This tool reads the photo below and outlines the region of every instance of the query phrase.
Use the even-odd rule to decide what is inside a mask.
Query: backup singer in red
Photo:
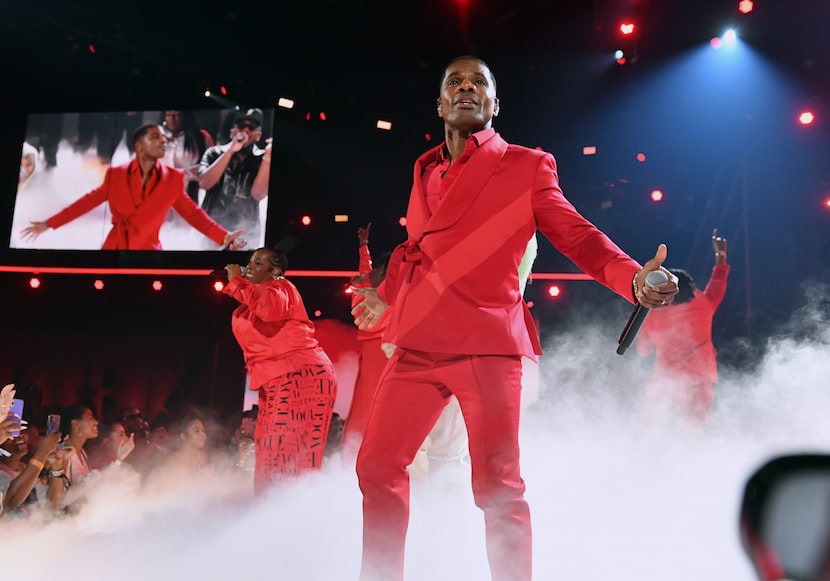
[[[692,276],[683,269],[670,269],[678,278],[679,291],[671,307],[653,314],[646,320],[636,341],[637,353],[644,357],[655,353],[655,367],[645,391],[645,402],[650,412],[655,408],[664,408],[701,426],[706,424],[712,415],[715,397],[714,388],[718,381],[716,351],[712,338],[713,318],[726,293],[728,276],[731,268],[727,263],[727,240],[718,235],[718,230],[714,229],[712,239],[715,263],[709,280],[703,291],[698,289]]]
[[[541,352],[537,331],[520,291],[519,264],[537,227],[556,248],[586,273],[626,299],[652,309],[669,304],[678,287],[673,281],[649,289],[643,282],[648,271],[659,269],[667,253],[664,244],[643,269],[567,202],[559,186],[554,158],[545,152],[506,143],[491,126],[499,108],[494,75],[478,57],[463,56],[452,61],[443,72],[437,104],[437,115],[444,120],[445,142],[418,158],[406,219],[408,240],[393,251],[385,281],[378,289],[355,289],[367,298],[352,310],[359,328],[372,327],[390,305],[393,310],[383,339],[397,346],[378,387],[357,462],[358,481],[363,494],[363,556],[361,578],[366,581],[402,580],[409,513],[409,476],[406,470],[452,394],[458,398],[467,428],[475,503],[484,513],[488,557],[493,581],[528,581],[531,577],[531,522],[519,461],[519,423],[522,356],[536,359]]]
[[[255,431],[255,492],[261,494],[273,484],[321,467],[337,391],[337,384],[331,361],[316,339],[314,324],[310,321],[298,289],[284,276],[289,248],[282,240],[275,248],[261,248],[253,252],[243,277],[240,265],[230,264],[226,266],[228,281],[223,292],[242,304],[232,314],[232,330],[242,350],[250,376],[250,388],[259,391],[258,413]]]

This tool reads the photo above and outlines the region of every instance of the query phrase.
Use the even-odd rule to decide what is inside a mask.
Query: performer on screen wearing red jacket
[[[222,290],[241,304],[232,313],[232,330],[242,350],[250,376],[250,388],[259,391],[258,412],[254,435],[255,449],[255,492],[261,494],[272,485],[301,474],[321,468],[337,391],[337,385],[332,363],[316,339],[314,325],[310,320],[298,290],[284,275],[287,265],[287,254],[293,246],[292,238],[285,238],[274,248],[260,248],[252,254],[243,277],[240,265],[230,264],[225,267],[229,283]]]
[[[705,424],[712,414],[714,398],[714,386],[718,381],[716,350],[712,341],[712,325],[714,314],[725,296],[730,267],[727,263],[727,242],[715,228],[712,238],[715,262],[709,281],[702,292],[695,287],[695,280],[683,269],[668,269],[678,277],[679,291],[670,308],[651,313],[643,325],[636,341],[638,355],[647,356],[656,352],[654,370],[645,391],[646,406],[666,407],[700,424]]]
[[[247,242],[239,237],[245,228],[230,233],[209,217],[186,193],[183,173],[162,163],[167,141],[160,126],[149,123],[137,129],[133,137],[136,157],[127,164],[108,168],[102,184],[45,221],[34,221],[22,231],[23,240],[33,240],[50,228],[55,229],[85,214],[104,202],[108,202],[112,217],[112,227],[102,246],[102,250],[161,250],[159,231],[171,206],[192,226],[220,246],[235,250],[243,248]]]
[[[663,244],[643,268],[586,219],[567,201],[559,187],[555,161],[549,153],[506,143],[491,126],[499,110],[495,79],[489,67],[477,57],[463,56],[452,61],[443,72],[437,104],[438,116],[444,120],[445,142],[422,155],[415,163],[413,185],[406,218],[408,240],[393,251],[385,281],[378,289],[355,289],[367,298],[352,311],[359,328],[372,327],[390,305],[392,313],[384,339],[398,346],[381,378],[357,460],[357,473],[363,497],[363,553],[361,580],[402,580],[409,511],[409,479],[407,468],[452,394],[458,398],[468,432],[474,499],[484,515],[488,559],[493,581],[527,581],[531,579],[531,523],[519,461],[519,424],[522,356],[534,359],[542,353],[536,328],[520,292],[519,264],[537,227],[557,249],[586,273],[626,299],[653,309],[668,305],[678,289],[673,280],[649,289],[643,282],[648,271],[659,269],[668,252]]]

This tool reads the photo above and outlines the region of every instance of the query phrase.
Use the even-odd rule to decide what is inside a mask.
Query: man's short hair
[[[155,123],[151,123],[140,126],[134,133],[133,136],[133,147],[135,147],[135,144],[147,134],[151,128],[155,127],[159,127],[159,125]]]
[[[482,65],[487,68],[494,91],[497,87],[496,80],[490,66],[482,59],[473,55],[462,55],[454,58],[444,67],[439,84],[439,92],[443,85],[447,70],[455,63],[462,60],[472,60],[477,61]]]

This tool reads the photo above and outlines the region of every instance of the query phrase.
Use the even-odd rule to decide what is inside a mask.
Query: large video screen
[[[225,109],[97,112],[36,113],[28,114],[9,238],[9,249],[84,251],[93,250],[142,251],[191,251],[222,250],[225,234],[245,228],[240,237],[246,241],[245,250],[264,246],[270,175],[271,140],[274,126],[274,109]]]

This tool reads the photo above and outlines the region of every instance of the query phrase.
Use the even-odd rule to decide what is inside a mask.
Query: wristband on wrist
[[[640,304],[642,296],[642,294],[638,288],[636,282],[637,276],[644,270],[642,269],[637,272],[632,280],[632,284],[634,295],[635,301]]]

